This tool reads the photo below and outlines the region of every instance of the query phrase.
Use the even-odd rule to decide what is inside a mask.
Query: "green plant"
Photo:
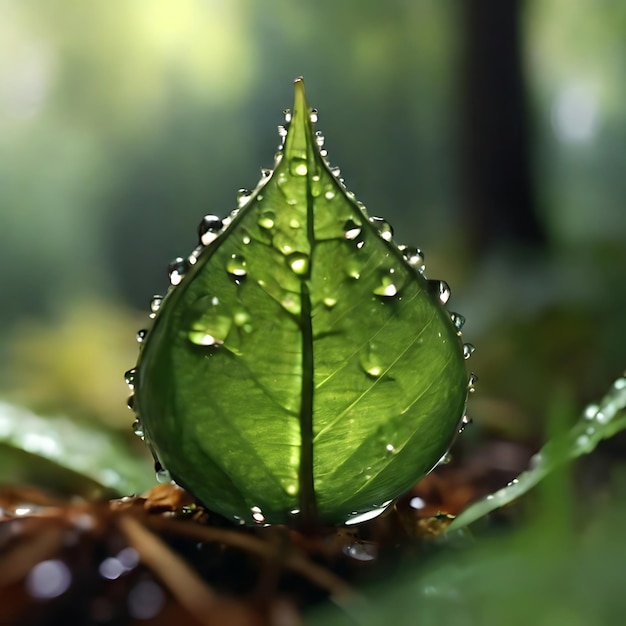
[[[255,191],[240,190],[237,208],[226,220],[207,215],[199,227],[200,245],[187,260],[179,258],[170,266],[171,289],[166,297],[153,300],[154,328],[141,332],[142,345],[138,366],[126,376],[134,391],[133,406],[139,415],[137,428],[169,474],[212,509],[241,522],[301,524],[353,522],[380,511],[434,467],[462,426],[469,383],[464,362],[474,348],[460,341],[463,318],[443,308],[451,293],[446,283],[424,278],[422,253],[415,248],[395,245],[388,222],[371,216],[346,188],[337,169],[329,167],[321,133],[314,130],[317,113],[308,108],[302,79],[296,79],[294,110],[286,113],[283,141],[272,170],[265,170]]]

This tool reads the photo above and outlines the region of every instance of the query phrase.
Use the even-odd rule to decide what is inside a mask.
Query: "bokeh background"
[[[131,434],[123,373],[136,359],[135,331],[146,324],[149,298],[167,288],[167,262],[190,251],[196,242],[195,227],[205,213],[224,215],[234,208],[237,188],[255,186],[260,168],[272,165],[283,109],[291,105],[293,77],[304,75],[310,103],[318,109],[330,159],[371,214],[383,216],[394,225],[396,241],[424,249],[428,277],[445,279],[453,289],[449,307],[467,316],[464,337],[478,347],[469,365],[481,378],[470,411],[480,428],[530,441],[543,438],[547,408],[558,402],[578,409],[600,396],[626,365],[626,175],[626,5],[620,0],[351,0],[337,1],[171,0],[0,0],[0,397],[46,414],[66,414]]]

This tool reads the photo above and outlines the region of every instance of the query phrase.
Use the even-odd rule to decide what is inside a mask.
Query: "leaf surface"
[[[172,270],[173,284],[143,345],[135,377],[136,405],[146,439],[173,478],[216,512],[248,522],[294,523],[316,519],[336,523],[387,505],[429,471],[448,449],[464,413],[468,382],[459,332],[443,305],[450,293],[444,282],[426,280],[420,272],[422,258],[416,250],[400,249],[393,241],[388,223],[369,216],[326,161],[322,138],[313,130],[317,115],[308,108],[301,79],[296,81],[294,109],[272,172],[266,171],[254,192],[239,194],[239,207],[221,226],[216,218],[205,218],[200,241],[207,244]]]

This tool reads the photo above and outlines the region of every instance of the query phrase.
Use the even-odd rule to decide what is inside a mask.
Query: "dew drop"
[[[468,383],[468,393],[474,393],[475,391],[475,383],[477,382],[478,378],[476,374],[472,373],[471,372],[470,377]]]
[[[394,271],[392,268],[388,273],[384,273],[381,278],[380,284],[372,291],[376,295],[384,297],[392,297],[396,296],[399,290],[394,277]]]
[[[163,296],[159,295],[154,295],[151,300],[149,306],[151,313],[155,314],[160,310],[163,300]]]
[[[136,339],[137,343],[142,343],[145,339],[148,333],[148,329],[142,329],[137,332]]]
[[[330,201],[331,200],[335,197],[335,193],[334,190],[330,189],[326,191],[324,195],[325,199]]]
[[[292,118],[292,114],[290,109],[284,109],[283,113],[284,115],[285,123],[288,124],[291,122]]]
[[[189,266],[188,261],[180,257],[178,257],[168,265],[168,272],[171,285],[174,286],[178,285],[182,280]]]
[[[357,263],[354,259],[348,259],[346,266],[346,270],[348,277],[354,280],[358,280],[361,275],[361,265]]]
[[[317,146],[321,148],[324,144],[324,137],[322,132],[318,130],[318,131],[315,132],[315,139]]]
[[[386,511],[388,507],[392,501],[387,501],[373,509],[365,512],[360,513],[356,511],[352,512],[349,517],[345,522],[345,526],[359,524],[368,521],[377,517]]]
[[[157,461],[155,464],[155,470],[156,478],[157,482],[164,484],[170,483],[172,481],[171,476],[168,470],[163,467],[160,462]]]
[[[377,229],[382,239],[386,241],[390,241],[393,237],[393,230],[390,224],[385,220],[379,217],[370,217],[369,220]]]
[[[230,258],[227,261],[226,266],[226,270],[229,275],[238,279],[244,278],[247,274],[247,264],[245,259],[242,255],[232,254]]]
[[[609,422],[611,418],[611,415],[601,411],[598,411],[595,416],[595,420],[599,423],[601,424],[605,424]]]
[[[422,273],[425,269],[424,260],[424,256],[423,252],[419,249],[411,246],[402,245],[398,247],[402,253],[404,258],[410,266],[415,268],[418,272]]]
[[[331,297],[327,297],[323,299],[323,303],[326,308],[331,309],[337,304],[337,299]]]
[[[445,281],[435,280],[428,280],[428,287],[431,292],[437,297],[442,304],[446,304],[450,298],[451,294],[451,291],[448,285]]]
[[[255,522],[260,524],[265,522],[265,517],[260,507],[256,506],[252,506],[251,509],[252,517]]]
[[[467,426],[473,423],[473,420],[468,415],[464,415],[459,424],[458,431],[459,434],[463,432]]]
[[[135,396],[136,395],[132,394],[127,398],[127,407],[132,410],[134,406]]]
[[[464,345],[463,343],[463,355],[464,359],[469,359],[475,350],[475,348],[473,344],[469,343],[465,343]]]
[[[446,452],[439,460],[436,465],[436,467],[449,464],[452,460],[452,455],[448,452]]]
[[[204,248],[199,246],[195,249],[192,252],[187,258],[188,267],[189,266],[195,265],[198,259],[200,253],[203,249]]]
[[[361,233],[361,227],[358,223],[351,219],[345,223],[343,228],[344,232],[344,235],[347,240],[355,240]]]
[[[273,171],[272,169],[266,168],[262,168],[261,171],[261,175],[263,180],[267,179],[272,176]]]
[[[275,223],[275,212],[267,210],[260,214],[258,221],[260,227],[268,230],[273,228]]]
[[[335,178],[339,178],[341,174],[341,171],[339,167],[332,167],[330,168],[330,172]]]
[[[384,372],[384,366],[379,356],[379,351],[377,346],[373,343],[369,343],[360,353],[359,362],[364,372],[371,378],[379,378]]]
[[[287,135],[287,130],[285,126],[284,125],[280,125],[276,128],[278,128],[278,134],[282,141],[284,141],[284,140]]]
[[[290,164],[290,171],[292,175],[297,176],[306,176],[308,172],[308,166],[306,160],[299,158],[292,158]]]
[[[589,404],[585,409],[584,414],[584,418],[588,420],[594,420],[599,410],[599,405],[595,404]]]
[[[132,425],[132,428],[135,435],[139,437],[143,440],[144,438],[144,431],[143,426],[141,420],[137,417],[134,421]]]
[[[223,223],[222,219],[215,215],[205,215],[202,219],[197,230],[200,244],[206,246],[216,239],[223,227]]]
[[[288,255],[294,252],[294,242],[292,236],[287,236],[279,232],[273,237],[272,245],[277,249],[284,255]]]
[[[311,109],[309,117],[312,124],[314,124],[318,122],[318,111],[315,109]]]
[[[320,180],[320,175],[313,175],[311,178],[311,194],[315,197],[320,196],[322,191],[322,186]]]
[[[450,315],[451,320],[458,334],[459,334],[466,320],[464,316],[457,313],[452,312]]]
[[[209,347],[222,345],[226,339],[231,328],[233,322],[232,318],[224,306],[222,305],[217,297],[204,296],[197,301],[193,306],[199,311],[199,315],[194,319],[190,326],[188,333],[188,340],[195,345]]]
[[[124,379],[126,383],[130,390],[134,390],[136,381],[137,371],[136,367],[126,371],[124,375]]]
[[[287,259],[289,266],[293,272],[299,275],[304,275],[308,272],[309,264],[309,260],[308,256],[302,253],[297,252],[290,255]]]
[[[250,190],[242,188],[238,190],[237,195],[237,208],[243,208],[247,204],[251,197],[252,193]]]

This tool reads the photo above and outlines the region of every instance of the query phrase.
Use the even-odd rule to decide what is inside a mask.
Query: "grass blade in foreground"
[[[565,436],[550,441],[533,458],[533,467],[516,478],[506,487],[476,503],[460,514],[445,531],[447,532],[456,530],[472,523],[496,509],[508,504],[528,491],[550,473],[567,462],[585,454],[592,452],[602,439],[607,439],[626,428],[626,376],[616,379],[612,387],[599,404],[588,406],[580,419]]]
[[[281,149],[253,192],[240,192],[237,209],[225,220],[209,215],[200,226],[200,247],[186,260],[180,259],[170,268],[172,286],[143,342],[137,369],[130,372],[141,433],[173,478],[211,508],[230,518],[251,523],[341,523],[385,506],[430,470],[448,449],[464,414],[468,384],[464,360],[472,351],[460,341],[461,316],[450,315],[443,306],[451,294],[445,282],[425,280],[420,252],[393,243],[391,227],[382,219],[370,217],[327,162],[321,135],[313,130],[318,115],[307,106],[302,79],[296,80],[294,111],[287,114]]]

